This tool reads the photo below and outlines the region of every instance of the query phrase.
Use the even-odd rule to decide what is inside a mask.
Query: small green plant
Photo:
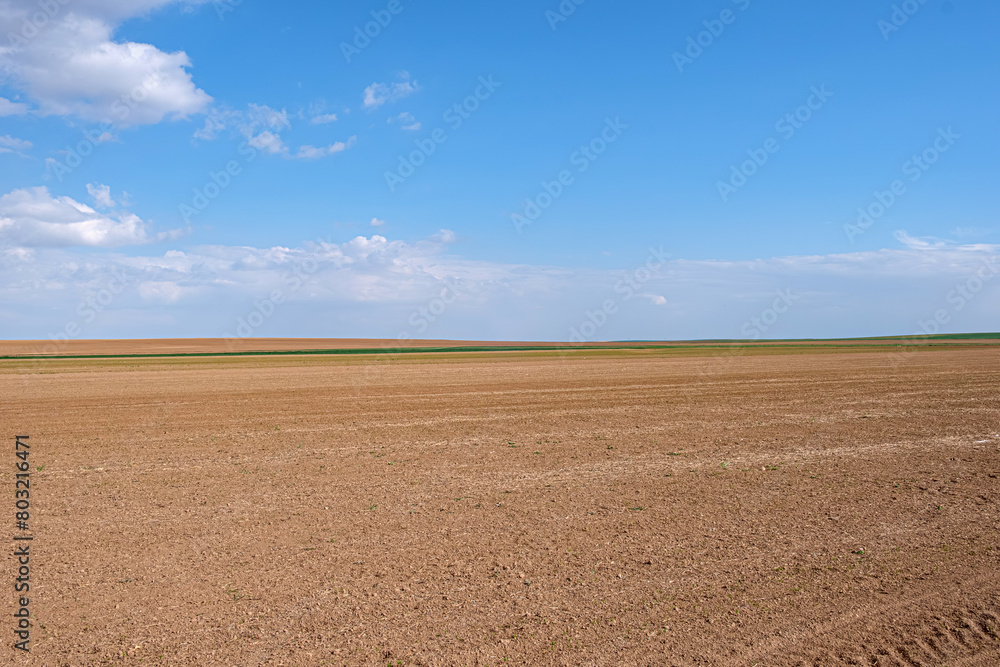
[[[229,596],[233,602],[236,602],[243,599],[248,595],[241,593],[240,589],[234,588],[230,588],[228,584],[225,589],[225,594]]]

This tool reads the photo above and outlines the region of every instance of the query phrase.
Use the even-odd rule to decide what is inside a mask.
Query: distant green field
[[[710,354],[721,350],[746,353],[757,351],[798,353],[810,351],[822,352],[875,351],[898,347],[936,349],[979,347],[997,347],[1000,343],[1000,333],[970,333],[927,336],[904,336],[871,338],[766,340],[752,341],[738,339],[666,342],[633,341],[601,344],[531,345],[484,345],[429,347],[392,347],[301,350],[273,350],[226,352],[50,355],[16,355],[0,356],[0,360],[58,360],[177,358],[349,355],[436,354],[518,352],[560,353],[588,351],[598,352],[640,350],[679,353]],[[969,343],[957,344],[951,341],[983,341],[983,344]]]
[[[951,334],[921,335],[909,335],[874,337],[846,338],[817,338],[795,339],[764,339],[757,341],[752,341],[744,339],[711,339],[684,341],[677,341],[677,344],[718,343],[737,343],[751,345],[756,345],[770,343],[823,342],[843,342],[856,341],[860,342],[873,341],[944,340],[1000,340],[1000,332],[996,333],[973,333]],[[625,343],[639,343],[662,344],[663,341],[632,340],[634,341],[615,341]]]

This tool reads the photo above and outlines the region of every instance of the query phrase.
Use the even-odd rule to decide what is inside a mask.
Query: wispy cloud
[[[314,125],[326,124],[334,122],[338,120],[337,114],[323,114],[312,117],[310,123]]]
[[[390,116],[387,120],[388,123],[393,124],[399,124],[403,130],[412,131],[419,131],[422,127],[422,123],[417,120],[410,112],[403,112],[395,116]]]
[[[22,155],[33,146],[32,142],[16,138],[9,135],[2,135],[0,138],[0,153],[16,153]]]
[[[323,147],[316,147],[308,145],[301,146],[294,157],[301,159],[316,159],[342,152],[354,146],[356,142],[356,136],[352,136],[345,142],[339,142]]]
[[[111,196],[111,190],[109,186],[97,184],[87,184],[86,188],[98,208],[102,208],[106,209],[115,207],[116,203]]]
[[[204,126],[193,134],[195,138],[208,141],[216,139],[221,133],[228,130],[236,132],[250,142],[265,133],[273,137],[278,136],[277,133],[291,127],[287,112],[283,109],[279,111],[266,105],[252,103],[247,105],[247,109],[242,111],[224,107],[213,108],[206,117]],[[262,144],[273,144],[273,139],[266,138],[258,142]]]
[[[363,97],[363,104],[366,109],[373,110],[378,108],[387,103],[394,102],[409,96],[420,89],[415,80],[411,82],[409,73],[404,71],[400,73],[400,81],[393,83],[373,83],[364,90]]]
[[[618,310],[601,330],[602,339],[740,338],[742,324],[774,303],[776,290],[794,294],[794,305],[766,332],[767,337],[841,336],[919,333],[920,323],[946,307],[954,330],[996,329],[996,306],[1000,298],[1000,247],[912,241],[878,251],[737,261],[670,259],[636,291],[626,286],[635,269],[599,270],[472,260],[455,255],[457,235],[448,229],[416,242],[392,240],[378,233],[341,242],[319,241],[294,247],[197,246],[150,257],[92,250],[84,254],[45,243],[18,246],[2,226],[4,243],[0,265],[0,304],[36,319],[22,331],[44,334],[72,313],[81,295],[111,270],[142,276],[142,288],[114,304],[123,311],[152,306],[173,327],[127,331],[134,335],[224,335],[248,303],[286,287],[297,267],[310,266],[308,288],[289,293],[280,318],[273,318],[259,335],[329,335],[395,337],[400,331],[447,338],[479,338],[487,335],[508,340],[566,340],[580,320],[612,298]],[[27,219],[26,209],[58,208],[68,220],[105,220],[104,225],[123,223],[71,201],[35,192],[19,213],[4,198],[0,219]],[[447,290],[461,294],[426,331],[413,329],[411,315]],[[975,279],[974,298],[965,298],[962,310],[950,306],[949,293]],[[100,232],[82,245],[111,245],[109,232]],[[119,235],[132,242],[157,238],[126,229]],[[647,250],[636,248],[637,266]],[[122,331],[108,330],[100,335],[121,335]],[[39,292],[33,285],[53,286]]]
[[[289,147],[282,136],[281,132],[292,128],[287,110],[276,110],[266,105],[249,104],[246,110],[241,111],[225,108],[214,109],[208,116],[203,127],[194,133],[195,139],[213,140],[226,130],[243,137],[249,145],[267,154],[283,156],[287,158],[312,160],[335,154],[353,147],[357,140],[356,136],[350,137],[347,141],[334,143],[324,146],[302,145],[296,151]],[[334,113],[327,116],[317,116],[310,121],[316,125],[328,121],[324,119],[336,120]]]
[[[249,145],[270,154],[286,154],[288,149],[279,135],[268,130],[265,130],[259,134],[249,137],[248,140]]]

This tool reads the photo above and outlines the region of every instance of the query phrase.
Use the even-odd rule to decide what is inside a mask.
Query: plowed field
[[[10,545],[14,544],[14,434],[31,435],[32,641],[30,657],[13,651],[16,562],[2,567],[4,655],[12,664],[275,665],[1000,665],[1000,349],[995,346],[914,351],[678,356],[655,350],[576,351],[232,358],[9,360],[0,362],[0,469]]]

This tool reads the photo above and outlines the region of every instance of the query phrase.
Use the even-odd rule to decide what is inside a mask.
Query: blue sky
[[[0,339],[251,335],[566,340],[835,336],[996,330],[1000,293],[996,186],[1000,5],[960,0],[818,4],[748,0],[684,3],[575,1],[298,3],[297,7],[246,0],[8,0],[0,4],[0,195]]]

